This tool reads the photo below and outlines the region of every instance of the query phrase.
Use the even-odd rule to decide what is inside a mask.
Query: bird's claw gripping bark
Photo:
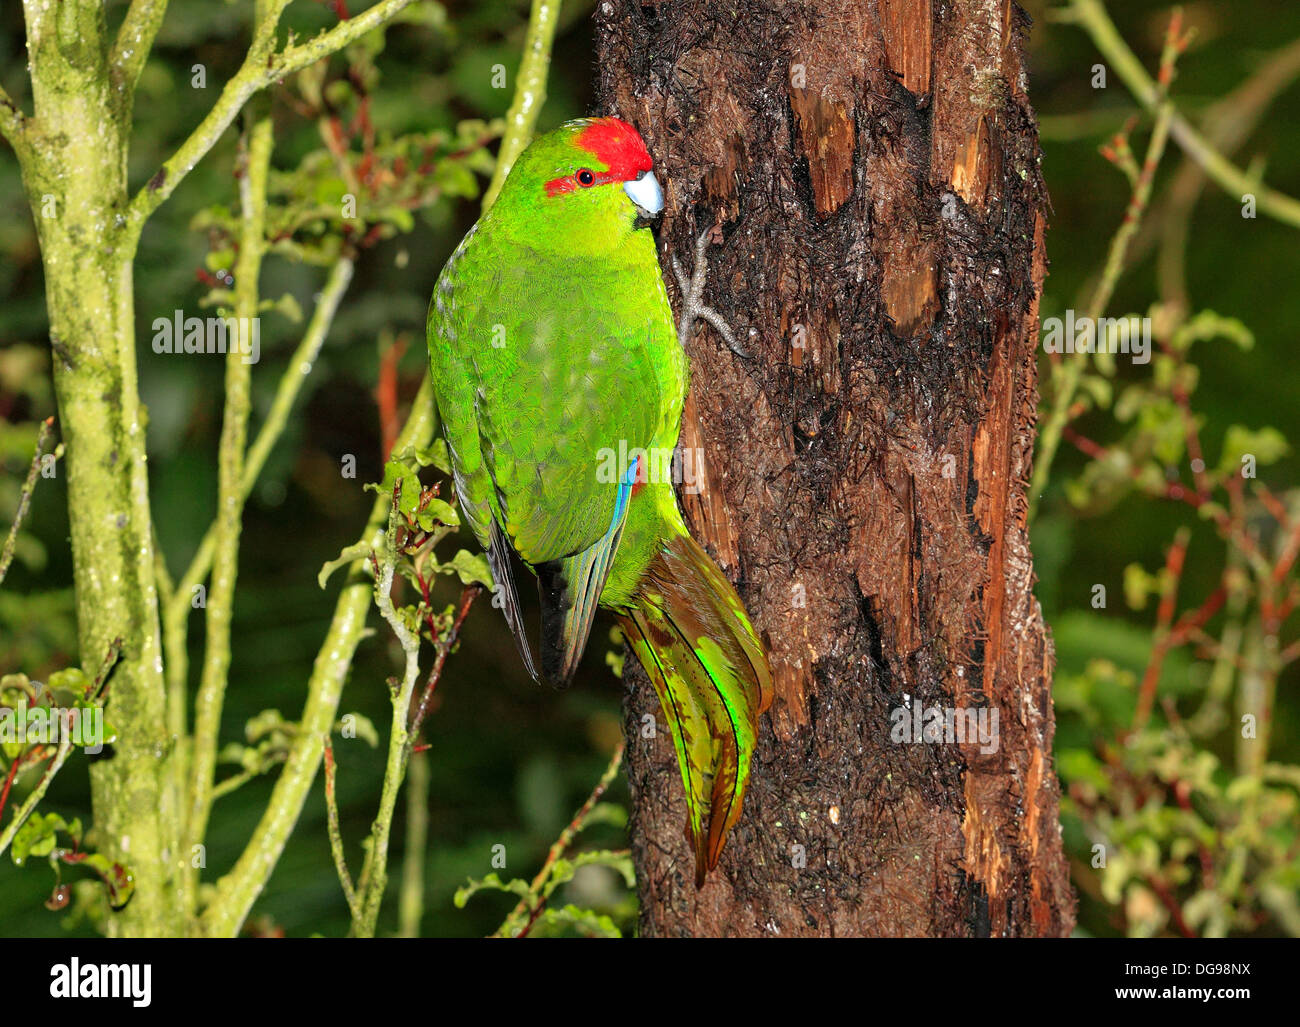
[[[737,340],[732,330],[720,313],[703,303],[703,292],[707,277],[707,262],[705,254],[713,229],[706,229],[696,240],[693,269],[689,277],[685,273],[677,256],[672,256],[672,266],[682,297],[682,312],[678,324],[678,335],[684,348],[696,320],[702,319],[712,326],[722,337],[733,353],[742,358],[749,358],[750,354]]]

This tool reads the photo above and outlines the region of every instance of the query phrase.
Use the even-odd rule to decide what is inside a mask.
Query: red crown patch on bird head
[[[607,183],[635,181],[653,169],[653,161],[639,133],[634,126],[616,117],[603,117],[584,120],[571,142],[606,166],[605,171],[583,168],[572,174],[555,178],[546,183],[546,192],[549,197]]]
[[[653,170],[653,162],[643,140],[634,126],[618,118],[605,117],[591,120],[587,127],[581,130],[574,140],[577,145],[591,153],[606,166],[613,180],[634,180],[642,172]]]

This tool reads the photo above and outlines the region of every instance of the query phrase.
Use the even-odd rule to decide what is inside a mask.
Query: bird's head
[[[644,229],[663,211],[663,193],[653,171],[653,162],[639,132],[628,122],[612,117],[573,120],[538,138],[521,154],[504,184],[497,206],[517,215],[521,227],[532,236],[527,241],[535,248],[556,246],[592,253],[614,248],[634,232]]]

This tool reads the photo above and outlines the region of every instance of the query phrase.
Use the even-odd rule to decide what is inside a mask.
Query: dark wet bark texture
[[[1045,267],[1043,231],[1047,202],[1023,67],[1024,15],[1004,0],[837,0],[638,3],[604,0],[597,5],[601,105],[640,127],[668,187],[660,257],[689,260],[697,233],[713,226],[706,300],[723,314],[755,359],[739,360],[703,322],[689,344],[694,373],[682,444],[704,450],[705,492],[683,498],[692,529],[739,586],[772,655],[778,697],[764,722],[744,815],[703,891],[694,890],[681,786],[667,729],[641,740],[640,717],[658,712],[653,690],[629,659],[629,767],[635,803],[633,833],[646,935],[1062,935],[1071,929],[1074,908],[1058,829],[1058,791],[1052,764],[1051,647],[1036,599],[1025,522],[1036,400],[1037,303]],[[998,711],[1001,745],[986,756],[973,744],[894,744],[889,714],[906,701]]]

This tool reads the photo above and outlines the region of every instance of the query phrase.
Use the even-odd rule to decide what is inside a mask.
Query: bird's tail
[[[739,818],[757,735],[758,717],[772,702],[772,681],[767,657],[735,590],[709,556],[688,534],[676,535],[653,560],[630,607],[619,618],[625,635],[653,684],[672,733],[688,804],[687,831],[695,852],[697,888],[717,862],[727,833]]]

